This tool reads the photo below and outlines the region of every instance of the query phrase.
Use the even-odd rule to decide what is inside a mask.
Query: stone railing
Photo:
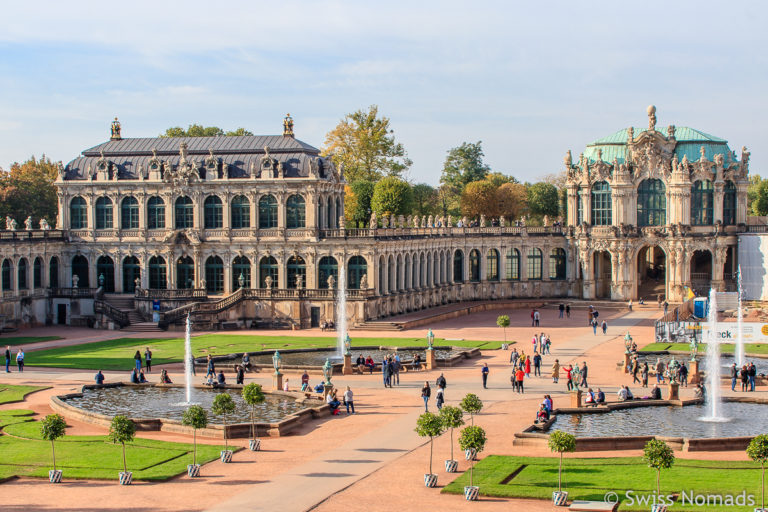
[[[504,235],[511,236],[536,235],[564,235],[563,227],[547,226],[532,226],[528,227],[512,226],[488,226],[484,227],[415,227],[377,228],[325,229],[317,231],[320,239],[345,238],[379,238],[434,237],[457,236],[500,236]]]
[[[99,289],[96,288],[57,288],[50,288],[50,296],[53,297],[78,298],[93,298]]]
[[[64,240],[64,230],[20,230],[12,231],[6,230],[4,231],[0,231],[0,242],[18,241],[37,240],[45,239],[48,240]]]
[[[173,300],[196,299],[203,299],[207,298],[207,291],[204,289],[148,289],[138,288],[135,292],[135,297],[140,299],[161,300]]]

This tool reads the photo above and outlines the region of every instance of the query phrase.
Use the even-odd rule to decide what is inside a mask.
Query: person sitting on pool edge
[[[101,370],[98,370],[98,371],[94,378],[97,385],[102,385],[104,382],[105,378]]]
[[[337,398],[335,389],[326,395],[326,402],[330,409],[331,415],[339,415],[339,410],[340,402]]]
[[[171,384],[172,382],[168,375],[166,368],[161,370],[160,382],[164,384]]]
[[[218,386],[222,386],[222,387],[226,385],[226,379],[224,375],[223,370],[220,369],[220,370],[217,377],[216,383]]]
[[[365,366],[369,368],[370,374],[372,374],[375,367],[375,364],[372,357],[370,355],[366,358],[365,362]]]
[[[605,396],[604,392],[602,392],[601,388],[597,388],[596,400],[596,404],[604,404],[605,402]]]

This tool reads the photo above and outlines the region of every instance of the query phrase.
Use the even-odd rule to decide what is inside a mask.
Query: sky
[[[464,142],[482,141],[486,161],[492,169],[529,182],[563,169],[563,157],[570,148],[576,158],[587,143],[629,126],[647,126],[646,106],[656,104],[658,126],[689,126],[729,140],[731,149],[750,148],[752,174],[764,174],[768,158],[759,141],[768,139],[768,65],[768,4],[756,2],[665,1],[622,2],[362,1],[187,1],[69,2],[3,2],[0,21],[0,168],[42,153],[66,163],[83,151],[108,139],[111,119],[120,117],[123,137],[154,137],[170,126],[215,125],[227,130],[244,127],[257,134],[281,134],[283,117],[289,112],[294,117],[296,138],[321,148],[326,136],[347,113],[375,104],[390,120],[396,139],[403,144],[413,162],[409,180],[437,185],[447,150]]]

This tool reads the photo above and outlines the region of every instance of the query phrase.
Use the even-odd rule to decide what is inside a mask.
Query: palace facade
[[[57,181],[58,213],[55,229],[29,219],[20,228],[9,218],[0,234],[2,314],[26,323],[58,323],[125,326],[153,320],[164,327],[178,323],[190,312],[198,326],[212,328],[223,324],[310,327],[333,317],[339,285],[347,289],[348,318],[357,323],[452,302],[517,298],[608,298],[616,300],[662,295],[674,301],[683,299],[685,285],[703,291],[711,285],[723,290],[731,285],[737,259],[737,233],[746,229],[746,195],[749,153],[744,148],[739,161],[725,141],[690,128],[668,127],[664,133],[655,129],[655,108],[649,107],[649,128],[628,128],[590,144],[574,164],[570,151],[565,160],[568,196],[566,225],[531,227],[481,220],[479,227],[458,227],[451,217],[373,217],[368,228],[346,228],[344,221],[344,173],[315,148],[294,138],[292,118],[286,116],[282,135],[178,138],[122,138],[119,121],[113,121],[110,140],[87,150],[60,170]]]

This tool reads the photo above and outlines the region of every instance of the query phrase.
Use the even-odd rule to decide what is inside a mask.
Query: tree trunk
[[[197,464],[196,463],[196,429],[193,429],[193,465]]]
[[[430,476],[432,473],[432,468],[433,448],[433,439],[434,438],[430,437],[430,452],[429,471]]]
[[[226,415],[224,415],[223,418],[223,426],[224,434],[225,446],[225,450],[228,450],[227,428],[226,417]]]
[[[660,495],[660,469],[657,469],[657,495]]]
[[[473,458],[471,461],[470,476],[470,487],[473,486],[473,479],[474,457]]]
[[[561,492],[561,484],[562,468],[563,454],[564,453],[560,452],[560,461],[559,465],[558,482],[558,492]]]
[[[451,451],[451,460],[453,460],[454,453],[453,440],[453,428],[451,428],[450,433]]]
[[[503,328],[504,335],[504,339],[505,345],[507,341],[506,334],[506,327]]]
[[[123,441],[122,444],[123,459],[124,467],[124,472],[127,472],[127,466],[125,448],[125,444]]]
[[[51,440],[52,447],[53,465],[54,472],[56,469],[56,464],[55,451],[55,447],[54,442],[55,441]]]
[[[251,439],[255,439],[255,431],[254,416],[254,412],[255,406],[252,405],[251,408],[250,418],[251,422]]]
[[[762,471],[761,480],[761,508],[765,509],[765,464],[763,461],[761,464]]]

